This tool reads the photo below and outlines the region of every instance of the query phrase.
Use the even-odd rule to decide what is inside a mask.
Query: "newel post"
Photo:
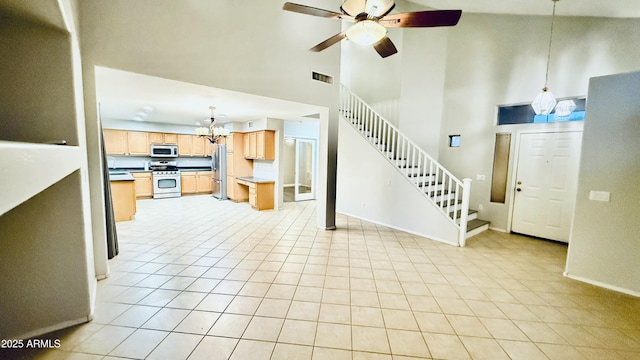
[[[466,243],[467,223],[469,208],[470,197],[471,185],[472,180],[469,178],[463,178],[463,189],[461,209],[459,239],[458,243],[460,247],[464,247]]]

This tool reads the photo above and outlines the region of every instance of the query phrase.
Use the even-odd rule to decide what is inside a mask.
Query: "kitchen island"
[[[126,221],[134,219],[136,211],[136,201],[135,178],[128,172],[110,172],[109,176],[114,214],[115,221]]]

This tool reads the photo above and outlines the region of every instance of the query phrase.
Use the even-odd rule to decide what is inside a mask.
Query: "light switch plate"
[[[589,196],[589,200],[607,202],[611,201],[610,200],[610,192],[604,191],[590,191]]]

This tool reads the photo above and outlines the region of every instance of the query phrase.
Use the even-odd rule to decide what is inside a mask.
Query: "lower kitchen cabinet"
[[[136,198],[151,198],[153,195],[153,189],[152,172],[132,172],[131,174],[135,181],[135,190]]]
[[[112,200],[115,221],[124,221],[133,220],[136,212],[136,197],[134,181],[130,180],[125,181],[110,181]]]
[[[182,195],[199,194],[210,194],[212,191],[212,171],[181,171],[181,189]]]
[[[204,193],[208,194],[212,193],[212,171],[200,171],[196,173],[197,187],[197,192],[200,193]]]

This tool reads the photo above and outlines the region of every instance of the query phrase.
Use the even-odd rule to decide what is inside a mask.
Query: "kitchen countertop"
[[[275,183],[275,181],[273,180],[266,179],[254,177],[237,177],[236,180],[241,180],[253,183]]]
[[[122,171],[110,171],[109,174],[109,180],[112,181],[133,181],[135,180],[131,174],[130,172]]]

